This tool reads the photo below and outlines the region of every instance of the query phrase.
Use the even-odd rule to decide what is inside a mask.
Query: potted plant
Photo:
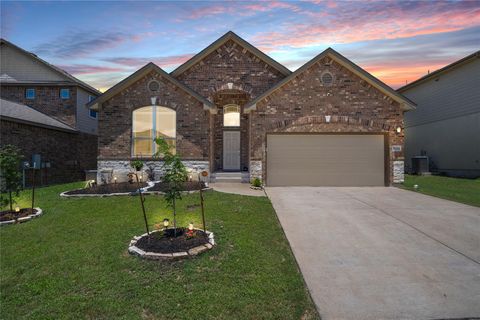
[[[130,165],[133,168],[137,171],[139,171],[143,168],[144,164],[143,161],[142,161],[138,159],[134,159],[136,160],[131,160]]]
[[[163,181],[168,184],[168,188],[164,195],[165,200],[168,206],[172,208],[174,217],[173,221],[174,237],[177,237],[176,218],[176,200],[181,198],[181,192],[183,188],[183,184],[188,178],[188,174],[186,168],[182,162],[180,156],[171,152],[170,145],[162,138],[157,138],[155,141],[158,147],[158,150],[156,156],[162,157],[164,163],[163,167],[164,173]]]

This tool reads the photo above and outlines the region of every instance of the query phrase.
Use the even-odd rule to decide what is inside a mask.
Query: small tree
[[[181,192],[183,188],[183,183],[188,179],[188,174],[186,169],[180,158],[177,154],[173,154],[170,147],[164,138],[157,138],[155,141],[158,146],[158,150],[156,156],[163,158],[164,164],[163,166],[164,170],[164,175],[163,180],[169,186],[164,196],[167,205],[173,209],[174,221],[173,219],[174,231],[175,238],[177,233],[176,226],[176,200],[181,198]]]
[[[12,196],[17,197],[22,187],[21,180],[20,165],[21,159],[24,157],[20,154],[20,150],[16,146],[10,145],[5,145],[0,148],[0,187],[1,191],[0,198],[0,205],[4,207],[9,205],[11,211],[13,211],[13,204],[16,203]],[[8,193],[8,197],[4,196]]]

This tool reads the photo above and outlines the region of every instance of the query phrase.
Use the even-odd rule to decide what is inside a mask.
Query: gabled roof
[[[256,109],[256,104],[301,74],[320,60],[327,56],[347,69],[395,101],[399,102],[404,110],[408,110],[415,109],[416,104],[393,89],[384,83],[331,48],[328,48],[306,63],[291,74],[247,104],[245,108],[245,113]]]
[[[146,65],[129,76],[121,81],[101,95],[94,100],[87,104],[87,106],[94,110],[98,110],[98,106],[102,103],[114,96],[140,79],[152,71],[159,73],[163,77],[196,99],[204,104],[204,109],[208,110],[209,109],[214,110],[215,108],[214,104],[203,97],[174,78],[163,70],[158,66],[152,62],[151,62]]]
[[[99,95],[102,93],[100,91],[82,81],[76,78],[67,72],[51,64],[40,58],[36,55],[23,49],[4,39],[0,37],[0,43],[7,45],[17,50],[31,58],[39,62],[52,70],[57,73],[66,78],[67,81],[70,81],[88,91],[97,95]],[[2,75],[3,80],[7,80],[7,75]],[[15,83],[22,83],[24,82],[15,81]],[[38,83],[37,81],[30,83]],[[12,79],[14,78],[9,77]]]
[[[74,132],[78,132],[77,130],[62,122],[51,117],[28,106],[14,102],[3,99],[0,99],[0,118],[3,119],[15,122],[23,123],[46,128],[63,131]]]
[[[249,43],[233,32],[229,31],[221,37],[194,56],[171,72],[171,76],[177,77],[184,72],[199,62],[208,55],[216,50],[226,42],[231,40],[239,44],[245,48],[261,60],[269,65],[287,77],[291,72],[290,70],[267,55]]]
[[[424,76],[396,90],[399,92],[404,92],[411,88],[416,86],[440,75],[450,71],[464,64],[472,61],[476,59],[480,58],[480,51],[477,51],[465,57],[446,66]]]

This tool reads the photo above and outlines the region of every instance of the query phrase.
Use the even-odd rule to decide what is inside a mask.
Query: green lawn
[[[405,181],[402,187],[409,190],[414,190],[413,186],[416,184],[419,186],[418,191],[425,194],[434,196],[467,204],[480,207],[480,179],[473,180],[471,179],[465,179],[437,176],[421,176],[405,175]]]
[[[80,183],[38,189],[36,197],[45,214],[39,218],[19,225],[0,227],[1,319],[270,319],[317,319],[318,315],[310,299],[287,242],[268,199],[211,192],[206,194],[206,216],[208,229],[215,233],[217,247],[193,259],[175,262],[163,262],[142,260],[127,253],[127,246],[133,236],[144,233],[144,225],[138,197],[128,197],[62,199],[57,195],[62,191],[79,187]],[[173,219],[160,196],[147,196],[146,206],[150,225],[162,221],[165,216]],[[200,209],[189,210],[186,205],[198,203],[198,195],[194,194],[185,197],[179,204],[179,225],[186,225],[190,220],[200,226]],[[22,194],[21,204],[27,207],[30,196],[28,192]]]

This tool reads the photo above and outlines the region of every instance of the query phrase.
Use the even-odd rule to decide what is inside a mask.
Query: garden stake
[[[150,235],[148,225],[145,209],[144,204],[145,199],[143,198],[143,194],[142,194],[140,185],[139,180],[137,173],[135,173],[135,175],[137,183],[139,193],[141,202],[144,219],[147,232],[148,235]]]
[[[31,210],[31,214],[33,214],[35,198],[35,181],[36,171],[35,162],[32,170],[33,170],[32,187],[32,197]]]
[[[204,216],[204,200],[203,195],[202,188],[200,188],[200,195],[201,207],[202,219],[204,232],[206,233],[205,214]]]

